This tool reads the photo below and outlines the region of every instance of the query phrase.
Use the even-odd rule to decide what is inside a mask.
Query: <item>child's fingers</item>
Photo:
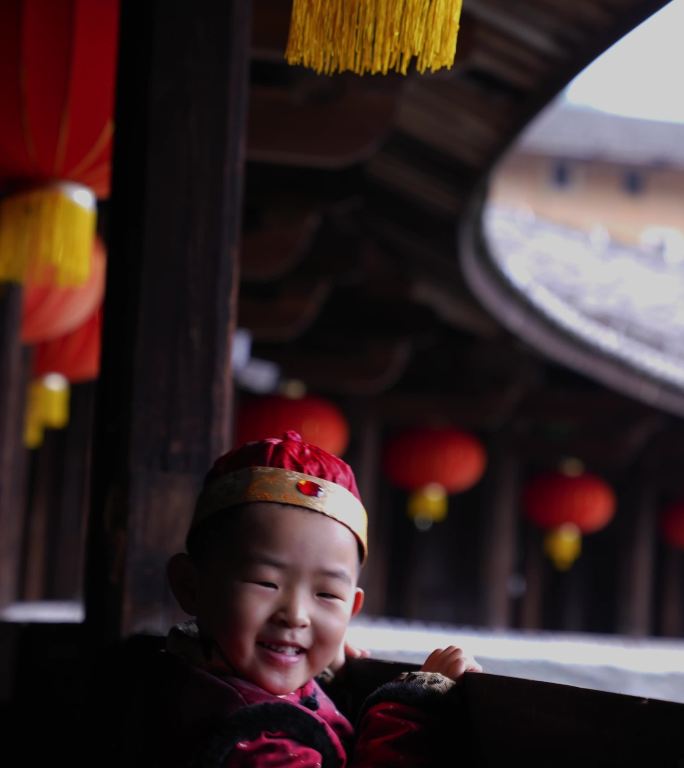
[[[345,642],[344,649],[346,657],[353,658],[368,658],[370,655],[370,651],[366,649],[357,648]]]
[[[466,671],[481,672],[482,668],[474,659],[466,654],[462,649],[455,646],[449,646],[444,649],[437,649],[429,655],[422,667],[422,671],[439,672],[455,680],[463,675]]]
[[[444,649],[438,648],[433,651],[427,658],[421,668],[422,671],[429,671],[427,672],[439,671],[438,667],[443,654],[444,654]]]

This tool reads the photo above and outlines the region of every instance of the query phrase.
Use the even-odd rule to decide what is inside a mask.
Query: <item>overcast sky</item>
[[[684,122],[684,9],[684,0],[673,0],[670,4],[657,13],[611,48],[574,80],[566,90],[566,97],[571,103],[591,107],[620,115],[673,122]]]

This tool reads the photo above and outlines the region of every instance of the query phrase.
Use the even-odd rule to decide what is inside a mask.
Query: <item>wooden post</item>
[[[655,493],[648,480],[653,474],[643,470],[636,478],[636,487],[629,497],[633,500],[632,509],[628,510],[631,521],[625,548],[625,557],[622,564],[621,582],[617,592],[623,596],[619,606],[618,623],[618,631],[622,634],[636,636],[649,636],[652,632],[653,582],[655,535]]]
[[[535,529],[530,524],[526,538],[525,573],[525,591],[521,602],[519,624],[521,629],[543,629],[544,604],[544,562],[542,550],[542,537],[539,531]]]
[[[357,477],[360,493],[368,512],[369,521],[368,534],[370,556],[361,574],[360,584],[364,589],[365,593],[364,614],[383,616],[386,610],[386,597],[388,580],[389,550],[390,522],[386,506],[381,504],[378,490],[380,443],[380,425],[372,401],[365,401],[353,411],[358,419],[358,430],[360,440]]]
[[[49,523],[50,546],[46,568],[48,579],[46,586],[46,597],[53,599],[71,599],[82,596],[83,586],[84,531],[89,503],[92,447],[94,382],[83,382],[71,386],[69,423],[64,436],[64,451],[59,491],[60,495],[59,513]]]
[[[662,599],[660,629],[662,634],[667,637],[682,637],[684,633],[684,612],[682,605],[684,598],[684,576],[682,552],[667,546],[664,551],[663,584],[663,594]]]
[[[101,378],[97,395],[91,520],[88,549],[86,624],[97,640],[109,641],[141,630],[164,631],[178,613],[166,586],[165,563],[169,555],[182,546],[200,481],[214,458],[229,447],[232,392],[230,349],[235,322],[238,252],[241,219],[251,5],[249,1],[201,0],[192,4],[178,0],[122,0],[113,177],[108,239],[109,249]]]
[[[484,626],[495,628],[505,628],[511,625],[511,602],[509,594],[510,581],[514,573],[517,542],[519,471],[519,460],[513,451],[497,445],[492,452],[491,466],[486,477],[490,490],[490,499],[482,513],[486,516],[483,527],[485,532],[482,559],[482,590],[481,621]]]
[[[26,383],[25,364],[20,338],[22,291],[20,286],[8,284],[0,287],[0,393],[0,501],[0,609],[18,598],[22,525],[24,510],[24,488],[25,452],[22,441]]]

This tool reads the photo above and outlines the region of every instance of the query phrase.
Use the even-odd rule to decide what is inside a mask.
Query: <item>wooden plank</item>
[[[141,630],[163,631],[178,612],[166,586],[164,562],[182,544],[201,479],[214,458],[229,447],[232,395],[230,343],[235,324],[238,248],[241,221],[251,3],[201,0],[191,5],[180,0],[144,3],[122,0],[114,159],[102,367],[96,418],[92,506],[88,558],[87,625],[95,640],[105,641]]]

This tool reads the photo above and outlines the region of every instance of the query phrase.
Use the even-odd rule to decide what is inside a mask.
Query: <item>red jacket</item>
[[[354,733],[350,723],[314,680],[287,696],[275,696],[242,679],[216,676],[164,651],[158,658],[159,666],[153,704],[138,702],[147,712],[144,736],[146,743],[141,755],[141,733],[131,738],[136,756],[123,759],[126,765],[157,765],[166,768],[311,768],[371,768],[431,765],[430,753],[436,708],[452,682],[440,675],[429,673],[408,673],[376,690],[367,700]]]

